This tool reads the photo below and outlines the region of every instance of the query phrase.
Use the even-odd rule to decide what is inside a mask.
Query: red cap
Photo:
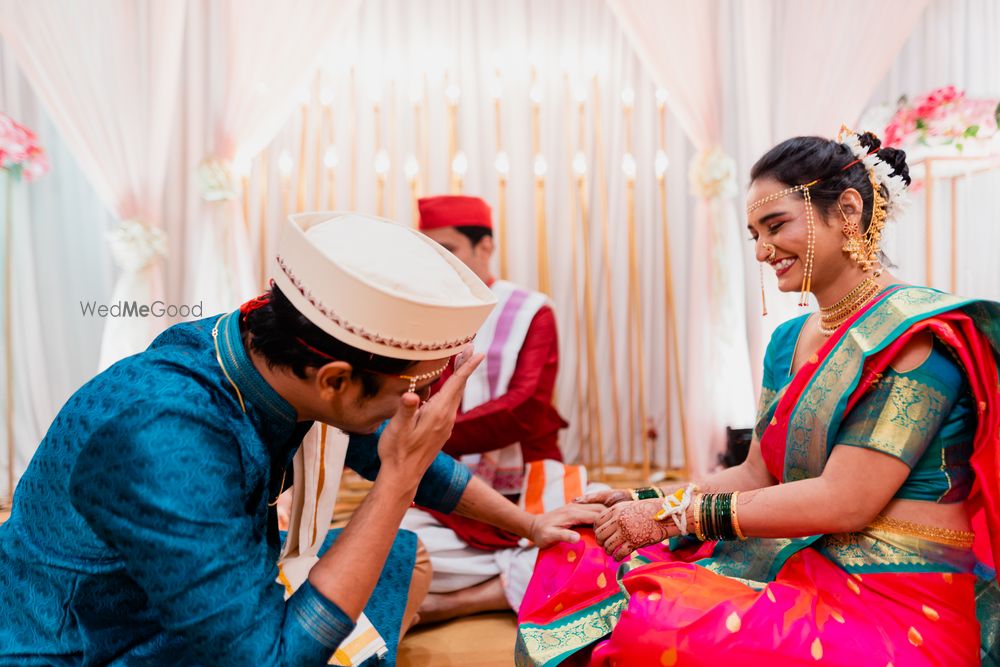
[[[444,227],[463,226],[477,226],[492,229],[491,210],[489,206],[483,199],[476,197],[453,195],[440,196],[421,198],[417,201],[420,215],[419,230],[428,230]]]

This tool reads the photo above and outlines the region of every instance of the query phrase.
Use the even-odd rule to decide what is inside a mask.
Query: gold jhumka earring
[[[848,237],[842,249],[865,272],[870,271],[879,261],[881,237],[885,225],[887,214],[885,202],[881,189],[873,170],[867,170],[873,193],[873,208],[870,222],[867,230],[862,233],[857,223],[848,222],[841,208],[841,213],[845,220],[844,234]]]
[[[763,276],[763,262],[758,262],[762,303],[762,316],[767,316],[765,290]],[[776,255],[776,248],[773,244],[765,243],[764,242],[763,247],[768,250],[769,254],[765,261],[772,262]]]
[[[815,251],[815,221],[809,188],[818,183],[820,179],[816,179],[808,183],[797,185],[766,196],[750,204],[747,208],[747,215],[764,205],[798,192],[802,192],[805,205],[805,213],[807,232],[806,253],[799,305],[803,307],[808,306],[808,295],[811,290],[811,282]]]

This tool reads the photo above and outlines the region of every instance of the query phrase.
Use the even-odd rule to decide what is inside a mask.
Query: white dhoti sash
[[[469,378],[463,396],[462,411],[466,412],[506,394],[530,325],[538,311],[549,302],[544,294],[522,289],[507,281],[496,281],[490,286],[499,301],[477,334],[474,343],[474,352],[486,354],[485,359]],[[523,483],[524,467],[520,443],[514,443],[501,449],[485,453],[464,455],[459,459],[481,478],[502,494],[511,495],[518,493]]]
[[[310,570],[319,560],[318,553],[330,529],[344,465],[349,437],[338,429],[329,429],[326,425],[316,424],[308,432],[293,459],[294,482],[288,533],[279,561],[278,582],[285,586],[285,598],[290,597],[307,578]],[[358,665],[374,655],[384,655],[387,651],[386,644],[365,614],[361,614],[354,629],[344,640],[330,659],[329,664],[347,666]]]
[[[438,522],[436,518],[421,509],[409,509],[401,526],[416,533],[428,552],[433,570],[430,593],[448,593],[471,587],[499,576],[507,602],[514,611],[518,611],[533,572],[538,551],[530,541],[523,539],[515,547],[486,551],[468,546],[454,531]],[[540,514],[565,505],[584,492],[593,492],[608,488],[605,484],[588,483],[586,469],[582,466],[568,465],[552,460],[528,462],[521,492],[520,507],[531,513]]]

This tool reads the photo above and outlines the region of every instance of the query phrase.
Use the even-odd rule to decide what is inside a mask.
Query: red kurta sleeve
[[[445,452],[456,457],[467,454],[491,451],[521,441],[525,461],[547,458],[562,459],[555,439],[558,431],[568,425],[551,404],[558,367],[558,339],[554,314],[550,306],[543,306],[532,319],[506,394],[458,416],[450,439],[444,448]]]

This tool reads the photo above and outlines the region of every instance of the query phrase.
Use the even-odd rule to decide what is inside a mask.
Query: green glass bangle
[[[653,487],[642,487],[642,488],[631,489],[631,494],[635,500],[642,500],[654,498],[663,498],[664,496],[663,492],[659,488]]]
[[[716,521],[721,539],[730,540],[735,539],[735,532],[732,527],[731,512],[733,492],[723,494],[722,501],[717,508],[716,517]]]
[[[706,531],[706,536],[709,540],[713,540],[717,539],[717,535],[715,527],[715,517],[714,508],[718,494],[710,494],[708,506],[707,510],[708,528]]]

